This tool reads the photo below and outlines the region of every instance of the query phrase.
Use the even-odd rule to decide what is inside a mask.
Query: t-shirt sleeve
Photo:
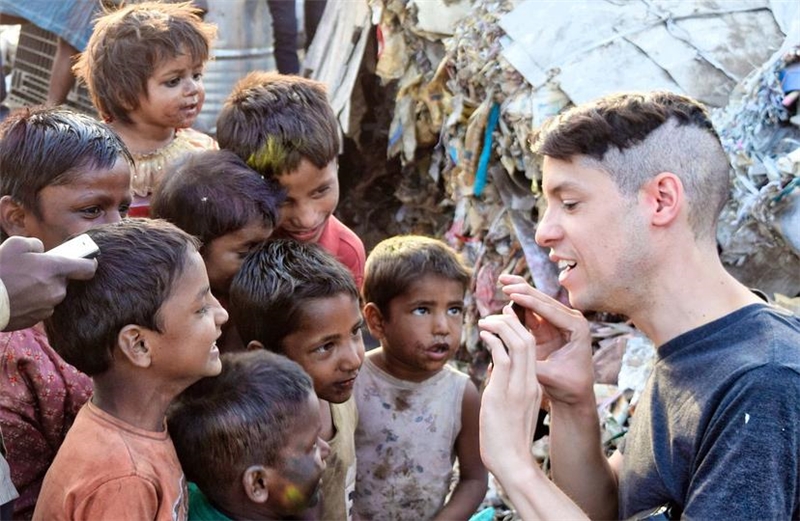
[[[683,514],[683,519],[794,519],[800,511],[800,484],[798,477],[800,450],[800,408],[797,404],[797,398],[800,394],[800,374],[790,368],[769,366],[747,372],[727,391],[699,443],[696,469],[690,483]]]
[[[154,483],[139,476],[127,476],[105,482],[85,497],[76,502],[73,519],[121,519],[152,520],[156,519],[159,503],[159,495],[158,490]]]

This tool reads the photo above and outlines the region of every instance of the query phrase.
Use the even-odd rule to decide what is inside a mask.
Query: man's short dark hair
[[[232,282],[230,290],[230,317],[245,345],[254,340],[260,342],[266,348],[283,354],[282,340],[296,329],[307,301],[312,299],[333,297],[342,294],[350,295],[358,302],[359,293],[351,272],[334,257],[317,244],[278,239],[268,241],[249,254]]]
[[[98,265],[94,277],[87,281],[72,280],[68,282],[66,298],[55,308],[53,315],[45,321],[47,334],[53,348],[70,364],[90,376],[102,374],[111,367],[119,333],[125,326],[134,324],[163,333],[163,324],[160,312],[162,305],[171,295],[175,282],[183,273],[189,252],[196,251],[199,244],[195,238],[165,220],[127,219],[117,223],[104,225],[85,231],[99,247]]]
[[[558,160],[571,161],[576,159],[588,166],[602,170],[609,174],[623,194],[630,196],[635,195],[644,183],[660,172],[672,172],[681,179],[689,206],[689,221],[697,237],[714,238],[718,216],[729,196],[729,162],[711,122],[707,109],[700,103],[689,97],[669,92],[658,91],[647,93],[623,93],[606,96],[594,102],[579,105],[546,122],[535,135],[532,148],[535,153]]]
[[[282,356],[260,349],[247,352],[229,353],[222,356],[222,372],[217,376],[201,379],[178,396],[168,411],[168,428],[181,464],[188,480],[193,481],[213,503],[226,503],[224,493],[230,485],[241,486],[242,475],[249,466],[256,464],[280,467],[281,450],[286,446],[298,414],[314,392],[312,380],[298,364]]]
[[[243,228],[253,221],[260,221],[271,229],[276,227],[279,217],[279,206],[284,197],[284,191],[277,182],[271,179],[266,180],[250,168],[237,156],[230,151],[212,150],[192,154],[176,171],[164,180],[154,194],[151,204],[151,216],[166,219],[199,239],[202,243],[201,252],[213,240]]]

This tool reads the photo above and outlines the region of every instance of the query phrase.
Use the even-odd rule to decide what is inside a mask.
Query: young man
[[[689,519],[796,519],[800,513],[800,433],[796,427],[800,419],[800,319],[768,305],[726,272],[718,256],[715,235],[718,215],[728,196],[728,161],[703,107],[687,97],[663,92],[644,94],[619,94],[570,110],[543,128],[533,149],[543,156],[543,192],[549,206],[539,222],[536,238],[560,267],[559,281],[568,291],[573,308],[625,314],[658,345],[656,366],[639,403],[624,449],[607,460],[602,453],[592,383],[590,333],[584,316],[539,293],[516,276],[500,276],[505,294],[526,309],[525,322],[536,342],[509,310],[481,321],[482,336],[491,348],[496,367],[482,404],[482,454],[489,469],[497,475],[523,518],[580,516],[574,505],[545,478],[527,451],[542,389],[551,401],[551,456],[554,481],[592,518],[625,518],[666,504]]]

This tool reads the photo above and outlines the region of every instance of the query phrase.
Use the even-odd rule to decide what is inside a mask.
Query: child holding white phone
[[[63,109],[33,109],[11,116],[0,128],[0,232],[0,239],[15,236],[35,237],[42,241],[45,251],[51,251],[71,236],[102,224],[119,221],[126,216],[131,200],[130,190],[132,159],[124,144],[107,125],[92,118]],[[92,380],[66,362],[54,351],[41,323],[27,329],[0,334],[0,421],[12,480],[20,495],[15,503],[13,519],[28,519],[32,514],[44,476],[80,408],[92,394]]]

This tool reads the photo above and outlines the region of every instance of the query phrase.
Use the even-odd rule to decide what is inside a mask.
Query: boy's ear
[[[247,344],[246,349],[248,351],[265,349],[263,345],[260,341],[254,340],[252,340]]]
[[[644,184],[642,190],[646,203],[650,211],[650,219],[653,226],[665,226],[670,224],[679,216],[684,205],[684,191],[682,182],[676,174],[669,172],[661,172]]]
[[[380,310],[375,303],[371,302],[365,305],[363,309],[363,315],[371,334],[378,339],[383,338],[384,334],[384,318]]]
[[[267,468],[261,465],[252,465],[245,470],[242,479],[242,483],[245,493],[250,500],[255,503],[265,503],[269,497],[268,488],[269,473]]]
[[[146,368],[150,366],[152,362],[152,354],[147,344],[145,328],[137,325],[128,325],[123,327],[118,336],[118,346],[120,350],[135,367]]]
[[[0,226],[7,235],[12,236],[26,236],[25,219],[27,213],[24,207],[10,196],[6,195],[0,198]]]

